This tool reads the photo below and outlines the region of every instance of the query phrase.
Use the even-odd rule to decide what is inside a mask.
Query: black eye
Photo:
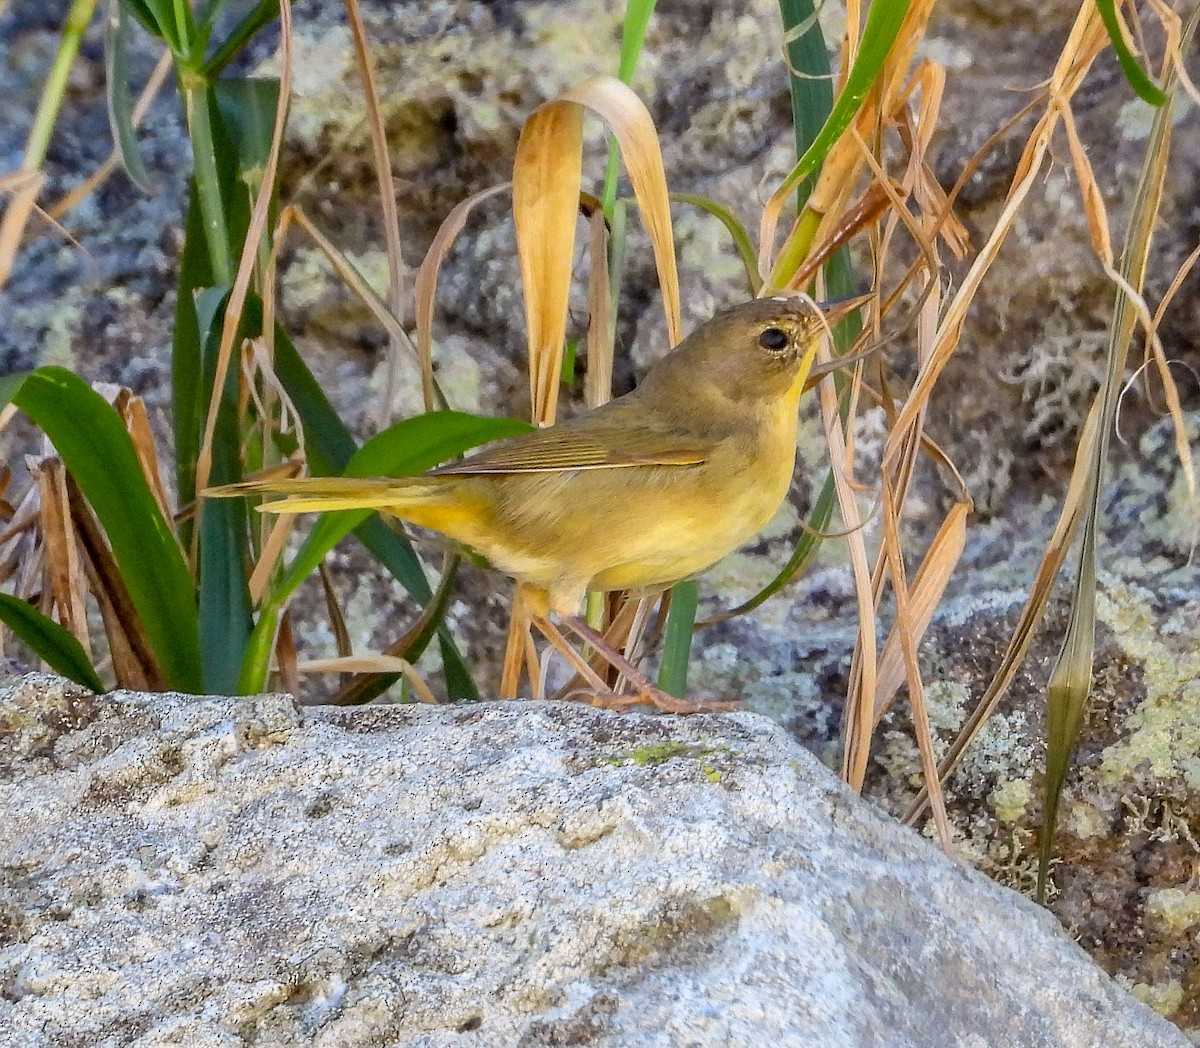
[[[760,335],[758,341],[761,347],[773,352],[778,352],[788,347],[790,340],[786,332],[776,327],[771,327],[764,330]]]

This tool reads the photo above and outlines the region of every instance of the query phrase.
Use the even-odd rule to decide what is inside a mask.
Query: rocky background
[[[1156,406],[1135,390],[1126,398],[1108,493],[1095,684],[1080,758],[1064,800],[1052,909],[1106,967],[1185,1030],[1200,1031],[1200,682],[1200,573],[1189,556],[1193,529],[1166,422],[1155,422]],[[941,382],[928,425],[967,478],[977,505],[962,566],[924,644],[923,667],[938,732],[949,740],[996,668],[1052,527],[1079,426],[1101,369],[1112,293],[1092,255],[1064,141],[1056,164],[1026,209],[976,302],[958,355]],[[507,178],[520,122],[537,104],[583,76],[615,69],[622,5],[615,2],[373,2],[364,5],[384,102],[407,262],[414,269],[441,219],[463,196]],[[156,189],[146,197],[118,175],[68,218],[77,247],[47,233],[28,245],[0,300],[0,373],[51,361],[135,389],[161,418],[166,408],[175,261],[180,249],[187,147],[176,98],[168,92],[154,107],[140,136]],[[786,170],[793,146],[776,8],[767,0],[705,4],[660,0],[635,84],[658,122],[672,189],[714,196],[754,223],[760,184]],[[692,680],[702,691],[743,697],[833,763],[856,619],[843,544],[828,542],[811,573],[755,614],[699,634]],[[316,0],[296,4],[296,80],[283,187],[373,279],[387,280],[367,131],[341,6]],[[950,0],[940,5],[924,53],[947,67],[948,85],[932,162],[943,185],[1049,74],[1077,8],[1072,2],[987,4]],[[1044,684],[1066,617],[1064,599],[1053,608],[1020,677],[949,789],[960,854],[1004,883],[1030,891],[1035,861]],[[455,408],[519,414],[527,409],[522,316],[511,224],[499,202],[476,217],[444,267],[436,334],[439,375]],[[384,335],[309,245],[297,240],[288,254],[281,298],[284,322],[360,436],[370,433],[385,381]],[[1074,108],[1120,238],[1150,119],[1108,58],[1098,62]],[[59,12],[53,6],[13,0],[0,17],[0,171],[14,169],[57,37]],[[709,607],[728,606],[758,589],[785,559],[824,469],[819,433],[807,426],[792,501],[759,544],[718,565],[701,586]],[[52,195],[78,182],[109,153],[100,32],[92,27],[48,159]],[[1152,266],[1152,302],[1200,235],[1200,138],[1196,111],[1182,102]],[[675,214],[686,323],[746,295],[737,259],[717,222],[682,207]],[[649,252],[632,239],[619,330],[618,384],[626,389],[665,345]],[[451,618],[484,682],[495,680],[507,593],[493,578],[465,567]],[[361,648],[384,644],[408,615],[393,587],[351,548],[338,554],[350,626]],[[913,794],[918,764],[906,715],[897,711],[881,731],[869,792],[899,813]],[[959,213],[978,244],[996,218],[1024,139],[1019,130],[983,164],[960,199]],[[1200,306],[1191,277],[1161,329],[1169,356],[1194,364]],[[910,524],[915,552],[949,495],[931,468],[922,467]],[[864,471],[883,428],[870,413],[861,424]],[[416,409],[416,382],[405,374],[390,413]],[[275,68],[269,36],[242,70]],[[905,345],[889,352],[899,385],[912,374]],[[1177,376],[1188,407],[1200,407],[1196,381],[1181,367]],[[305,620],[304,639],[317,646],[329,636],[314,614]],[[144,78],[155,57],[147,48],[133,64]],[[599,180],[603,152],[595,147],[588,170]]]

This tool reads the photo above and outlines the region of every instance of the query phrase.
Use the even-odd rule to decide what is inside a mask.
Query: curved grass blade
[[[43,661],[56,672],[88,688],[98,694],[104,693],[106,688],[89,661],[79,641],[60,625],[21,599],[7,594],[0,594],[0,621],[5,625]]]
[[[200,692],[202,683],[198,620],[192,581],[176,538],[160,510],[140,468],[133,443],[115,409],[81,379],[60,367],[44,367],[27,376],[11,400],[46,433],[101,521],[136,609],[170,685],[181,691]]]
[[[1096,5],[1112,45],[1122,72],[1136,94],[1152,106],[1159,107],[1166,101],[1166,95],[1143,70],[1127,44],[1116,9],[1115,0],[1096,0]]]
[[[720,221],[732,237],[746,272],[751,295],[757,295],[762,285],[762,281],[758,271],[757,253],[745,228],[731,211],[712,199],[700,195],[672,193],[669,198],[675,202],[684,203],[700,208]]]
[[[121,0],[109,0],[106,20],[104,46],[106,95],[109,118],[115,144],[123,167],[130,178],[140,188],[147,191],[150,181],[139,148],[133,122],[133,104],[130,91],[128,61],[128,23]]]

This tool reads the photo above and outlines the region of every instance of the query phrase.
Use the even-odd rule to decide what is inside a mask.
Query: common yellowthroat
[[[861,299],[824,309],[825,318],[799,298],[760,298],[727,309],[705,323],[651,368],[637,389],[581,416],[541,430],[497,442],[465,459],[407,478],[310,478],[247,482],[204,492],[208,495],[266,494],[284,496],[259,507],[266,512],[292,513],[374,508],[468,545],[534,595],[531,613],[542,621],[550,610],[583,636],[576,616],[587,590],[658,590],[700,573],[757,534],[777,511],[788,490],[796,459],[798,403],[825,327],[861,304]]]

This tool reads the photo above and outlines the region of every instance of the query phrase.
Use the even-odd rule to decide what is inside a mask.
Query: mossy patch
[[[702,772],[710,782],[718,783],[722,782],[722,775],[706,758],[716,755],[734,755],[734,751],[725,746],[707,746],[675,740],[643,745],[625,752],[602,758],[602,763],[614,766],[623,766],[630,763],[642,767],[656,767],[676,758],[690,758],[698,761]]]

